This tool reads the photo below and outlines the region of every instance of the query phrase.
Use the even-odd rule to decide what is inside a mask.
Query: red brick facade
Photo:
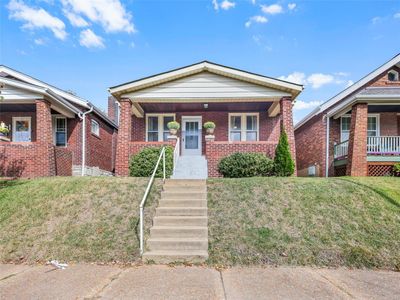
[[[129,146],[132,138],[132,102],[128,99],[120,99],[120,116],[119,131],[117,141],[116,158],[115,167],[115,171],[116,175],[121,176],[129,176],[129,166],[128,164],[129,160],[130,150]]]

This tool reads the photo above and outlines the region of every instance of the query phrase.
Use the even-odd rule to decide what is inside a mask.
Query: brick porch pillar
[[[36,143],[38,144],[36,161],[37,165],[37,170],[38,176],[52,176],[56,175],[55,168],[55,158],[53,142],[52,127],[52,121],[50,103],[46,100],[41,99],[35,101],[36,107]]]
[[[280,101],[281,124],[281,128],[284,127],[287,134],[292,158],[295,164],[295,169],[294,176],[297,176],[296,153],[295,142],[294,131],[293,120],[293,116],[292,109],[293,105],[291,97],[283,97]]]
[[[348,158],[346,173],[349,176],[367,176],[367,131],[368,105],[364,103],[355,104],[352,108],[351,121],[350,133],[349,137]]]
[[[129,145],[131,141],[132,123],[132,103],[130,99],[120,99],[120,119],[118,135],[117,140],[116,159],[115,166],[115,174],[118,176],[129,176]]]

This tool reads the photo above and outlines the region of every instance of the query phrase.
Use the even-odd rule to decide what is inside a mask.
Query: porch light
[[[208,103],[205,103],[204,105],[204,109],[208,109]]]

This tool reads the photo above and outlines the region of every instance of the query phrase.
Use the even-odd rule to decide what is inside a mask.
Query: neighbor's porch
[[[375,103],[363,103],[355,104],[350,112],[343,115],[336,120],[336,134],[333,132],[333,139],[340,139],[338,142],[334,141],[333,150],[333,157],[334,175],[339,176],[345,175],[362,176],[380,176],[393,174],[392,173],[394,163],[400,162],[400,100],[399,103],[392,103],[384,105]]]

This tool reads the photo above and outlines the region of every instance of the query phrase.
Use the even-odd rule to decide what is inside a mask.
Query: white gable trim
[[[352,85],[335,96],[319,106],[299,122],[296,124],[295,129],[296,130],[317,114],[326,110],[333,106],[340,101],[355,92],[369,82],[379,75],[400,62],[400,53],[394,57],[390,60],[367,75]]]
[[[269,87],[290,93],[294,99],[303,89],[304,86],[252,73],[219,65],[205,61],[200,63],[163,73],[124,84],[109,88],[109,92],[118,99],[122,95],[167,82],[192,75],[202,72],[208,72],[256,84]]]

